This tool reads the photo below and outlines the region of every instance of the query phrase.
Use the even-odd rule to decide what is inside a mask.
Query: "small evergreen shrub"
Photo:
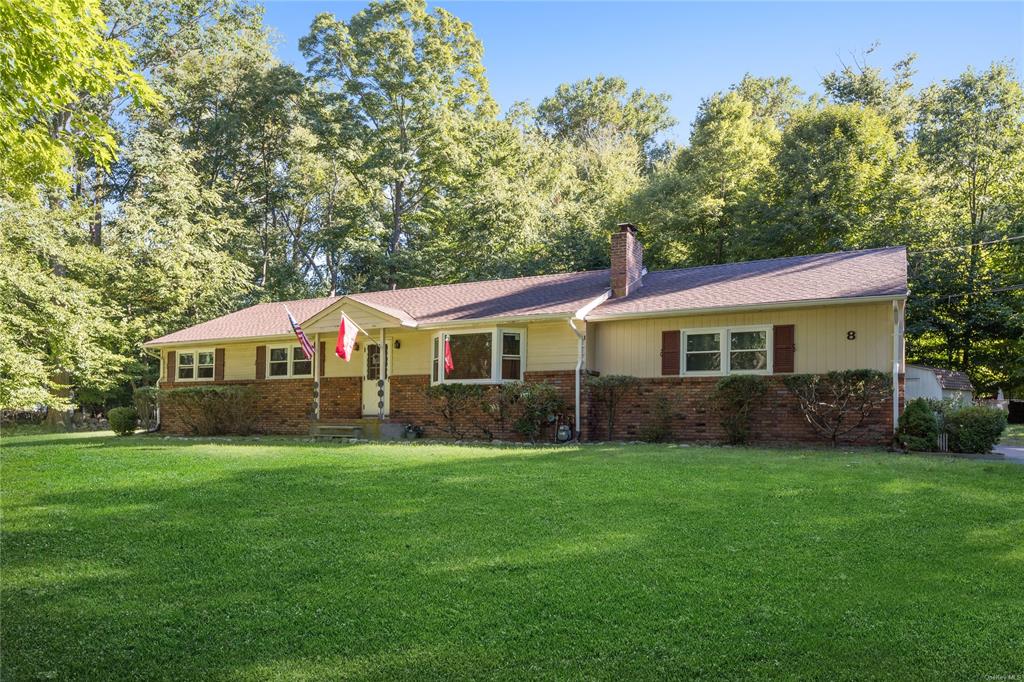
[[[552,423],[557,415],[565,410],[566,404],[555,385],[545,382],[520,384],[517,401],[521,409],[521,413],[515,423],[516,430],[533,442],[542,434],[547,426]]]
[[[1007,425],[1007,413],[998,408],[982,406],[968,406],[955,411],[946,417],[946,428],[949,434],[949,446],[952,451],[962,453],[988,453],[998,441]]]
[[[936,413],[929,400],[922,398],[917,398],[908,402],[900,418],[897,433],[897,440],[902,448],[913,451],[935,451],[938,447],[939,423]]]
[[[661,396],[656,401],[654,407],[654,413],[651,418],[644,426],[641,432],[641,439],[647,442],[661,443],[671,440],[672,434],[672,422],[675,416],[672,411],[671,404],[667,398]]]
[[[624,375],[604,375],[587,378],[587,387],[594,402],[603,407],[605,413],[607,430],[607,440],[612,439],[618,406],[623,398],[638,389],[640,381],[637,377]]]
[[[135,432],[138,421],[138,415],[135,409],[131,407],[118,407],[110,410],[107,415],[110,427],[118,436],[132,435]]]
[[[435,411],[444,421],[445,428],[452,437],[458,439],[464,439],[468,433],[464,430],[465,421],[459,420],[467,411],[471,405],[478,405],[485,393],[485,387],[478,384],[446,383],[439,383],[427,387],[425,393]]]
[[[785,385],[797,399],[801,411],[810,425],[820,434],[830,439],[833,446],[837,445],[840,438],[850,434],[864,424],[868,417],[885,405],[892,395],[892,375],[871,369],[857,369],[855,370],[833,371],[823,375],[813,374],[798,374],[787,376],[784,380]]]
[[[158,389],[154,387],[139,387],[133,390],[133,400],[135,409],[138,415],[140,426],[149,432],[156,426],[157,402]]]
[[[766,394],[767,383],[763,377],[754,375],[732,375],[723,378],[717,382],[711,396],[712,401],[722,414],[721,424],[726,432],[729,443],[736,444],[744,444],[749,440],[750,422],[750,415]]]
[[[496,424],[499,433],[506,431],[507,426],[520,404],[524,384],[513,382],[490,387],[481,393],[480,410],[486,415],[492,418]],[[482,420],[478,427],[487,439],[492,440],[496,436],[487,420]]]
[[[193,434],[202,436],[234,434],[243,435],[254,432],[256,413],[256,392],[249,386],[225,385],[227,386],[205,386],[187,387],[162,390],[158,393],[158,399],[161,404],[174,413]]]

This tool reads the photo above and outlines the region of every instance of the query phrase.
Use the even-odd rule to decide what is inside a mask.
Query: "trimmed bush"
[[[194,435],[219,435],[234,434],[245,435],[253,432],[256,418],[256,393],[250,386],[226,385],[228,386],[202,386],[177,388],[159,391],[158,398],[160,404],[171,410]]]
[[[767,383],[763,377],[754,375],[732,375],[723,378],[716,383],[711,399],[722,414],[721,424],[726,431],[729,443],[736,444],[745,444],[749,437],[750,415],[757,404],[766,395]]]
[[[135,409],[131,407],[118,407],[110,410],[107,415],[110,427],[118,436],[132,435],[135,431],[138,423],[138,415]]]
[[[485,387],[477,384],[447,383],[437,383],[426,388],[425,393],[433,408],[444,420],[446,430],[453,438],[463,439],[467,436],[459,422],[459,417],[465,414],[470,405],[478,405],[485,393]]]
[[[830,439],[832,445],[836,446],[840,438],[851,433],[863,425],[870,415],[883,407],[892,394],[892,375],[875,370],[859,369],[855,370],[833,371],[824,375],[810,374],[788,375],[784,380],[785,385],[797,399],[801,410],[809,424],[819,433]]]
[[[946,417],[946,428],[949,434],[949,447],[951,451],[962,453],[988,453],[998,441],[1007,425],[1007,414],[1002,410],[994,407],[978,406],[970,406],[954,411]]]
[[[641,381],[636,377],[625,375],[604,375],[587,378],[587,387],[594,402],[602,406],[605,411],[608,441],[612,439],[618,405],[625,396],[637,390]]]
[[[908,402],[900,418],[897,433],[897,440],[902,447],[908,450],[929,452],[937,450],[938,446],[939,424],[935,411],[929,401],[924,398],[917,398]]]
[[[133,392],[133,400],[135,409],[138,415],[140,426],[148,431],[152,430],[156,425],[158,388],[153,387],[138,387]]]
[[[547,382],[519,384],[520,388],[518,395],[518,403],[522,411],[515,423],[515,429],[533,442],[542,434],[547,426],[555,421],[555,417],[565,410],[566,404],[556,386]]]

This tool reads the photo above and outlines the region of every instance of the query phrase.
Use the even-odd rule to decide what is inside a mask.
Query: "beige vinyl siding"
[[[399,341],[401,348],[392,351],[391,368],[391,375],[425,375],[430,373],[430,365],[432,357],[432,332],[428,331],[405,329],[389,330],[388,337]]]
[[[224,379],[228,381],[235,380],[255,380],[256,372],[255,364],[257,343],[242,343],[220,346],[225,349],[224,358]]]
[[[362,329],[376,337],[378,328],[399,328],[400,322],[394,318],[352,300],[345,300],[318,314],[314,321],[303,325],[304,330],[311,338],[314,333],[329,334],[337,334],[342,311]]]
[[[623,374],[644,377],[660,376],[661,331],[679,329],[719,328],[733,326],[794,324],[795,328],[795,372],[800,373],[820,373],[834,370],[868,368],[891,372],[893,323],[891,302],[876,302],[864,304],[840,304],[787,309],[596,322],[589,323],[594,362],[591,368],[606,374]],[[856,340],[847,340],[848,331],[856,331]]]
[[[565,319],[554,322],[537,323],[526,325],[527,332],[526,349],[526,372],[553,371],[575,369],[578,349],[578,340]]]

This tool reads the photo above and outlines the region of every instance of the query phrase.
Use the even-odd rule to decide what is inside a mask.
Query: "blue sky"
[[[559,84],[601,73],[622,76],[632,85],[672,95],[672,111],[680,123],[671,137],[684,141],[701,98],[729,86],[748,72],[758,75],[790,75],[806,91],[819,91],[821,77],[877,41],[881,46],[869,58],[873,65],[888,66],[909,51],[919,54],[917,84],[954,77],[970,64],[981,69],[996,59],[1013,59],[1019,72],[1024,61],[1024,2],[792,3],[608,2],[435,2],[472,24],[485,49],[484,61],[493,96],[504,109],[519,99],[536,104]],[[318,12],[330,12],[346,20],[366,3],[293,0],[265,1],[265,22],[279,33],[278,56],[301,69],[306,65],[297,45]]]

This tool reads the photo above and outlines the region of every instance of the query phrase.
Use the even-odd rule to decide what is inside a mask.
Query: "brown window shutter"
[[[176,351],[171,350],[167,352],[166,359],[166,381],[172,383],[175,381],[176,363]]]
[[[256,380],[264,380],[266,377],[266,346],[256,346]]]
[[[773,369],[775,373],[793,373],[795,369],[795,325],[775,325],[773,329]]]
[[[224,381],[225,348],[216,348],[215,351],[214,374],[214,381]]]
[[[661,375],[680,375],[680,331],[676,330],[662,331],[661,366]]]
[[[319,361],[319,376],[323,378],[325,370],[326,348],[326,342],[322,341],[319,344],[318,352],[319,356],[318,363]]]

